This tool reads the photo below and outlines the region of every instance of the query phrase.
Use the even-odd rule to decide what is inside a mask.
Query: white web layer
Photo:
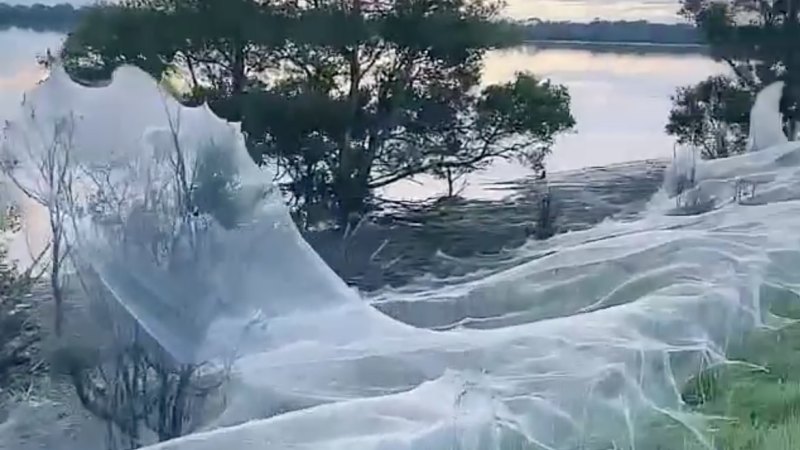
[[[702,367],[725,362],[725,350],[752,327],[764,324],[760,293],[767,285],[793,296],[798,277],[786,268],[800,263],[800,242],[796,236],[800,206],[800,144],[789,143],[718,162],[698,162],[691,197],[704,205],[704,214],[690,214],[662,191],[654,198],[645,217],[630,223],[605,222],[590,230],[566,234],[518,249],[519,264],[510,269],[491,270],[451,283],[433,283],[424,294],[386,293],[411,303],[452,302],[479,316],[483,304],[502,312],[493,318],[506,326],[438,332],[410,327],[380,314],[344,285],[299,236],[270,179],[250,161],[237,127],[215,118],[207,108],[184,109],[160,93],[152,79],[135,69],[122,68],[107,88],[89,89],[73,85],[58,71],[28,98],[35,116],[23,115],[8,136],[10,149],[33,148],[22,139],[38,133],[49,143],[53,122],[71,113],[76,118],[72,143],[76,182],[71,236],[80,262],[106,292],[105,300],[116,304],[142,325],[152,339],[177,360],[198,361],[237,355],[227,408],[201,432],[151,448],[193,450],[286,448],[299,449],[564,449],[644,447],[650,437],[641,428],[656,416],[668,416],[690,428],[695,424],[681,409],[679,385]],[[199,193],[186,200],[176,179],[176,141],[184,162],[187,191],[208,193],[204,210],[198,212]],[[124,192],[124,199],[98,211],[98,173],[109,173],[103,193]],[[207,158],[228,177],[223,190],[202,191],[220,171],[203,172]],[[152,250],[154,241],[168,250]],[[533,253],[548,255],[530,260]]]

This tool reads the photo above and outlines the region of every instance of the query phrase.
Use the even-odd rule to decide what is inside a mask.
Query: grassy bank
[[[800,319],[800,308],[795,297],[782,305],[773,305],[772,313],[788,320],[786,324],[775,328],[753,330],[745,339],[743,344],[730,350],[732,364],[707,369],[688,382],[683,389],[682,396],[688,407],[689,417],[697,420],[693,423],[700,431],[696,436],[680,424],[663,422],[654,428],[652,443],[643,447],[647,450],[795,450],[800,448],[800,324],[792,321]]]
[[[719,419],[711,419],[705,435],[716,450],[794,450],[800,447],[800,324],[792,324],[777,330],[757,330],[749,336],[744,346],[731,355],[733,359],[745,363],[716,368],[703,372],[686,386],[683,398],[699,412]],[[704,448],[698,444],[690,444],[689,449]]]

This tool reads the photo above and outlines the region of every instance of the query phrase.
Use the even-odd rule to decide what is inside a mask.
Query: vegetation
[[[367,2],[262,3],[251,0],[130,0],[119,6],[96,7],[69,37],[62,52],[63,63],[75,79],[87,82],[106,78],[120,63],[134,64],[156,76],[183,74],[187,88],[182,100],[188,103],[207,101],[219,116],[242,122],[253,158],[258,162],[275,161],[282,174],[283,187],[295,202],[300,223],[308,226],[331,220],[344,227],[368,210],[375,190],[421,173],[447,178],[454,170],[461,174],[482,168],[496,158],[513,158],[539,168],[556,135],[574,126],[567,89],[524,73],[505,84],[480,87],[482,60],[487,50],[519,42],[513,28],[498,21],[502,4],[466,0],[399,0],[381,3]]]
[[[85,10],[84,8],[77,8],[67,3],[52,5],[35,4],[29,6],[23,5],[0,3],[0,29],[15,27],[40,31],[55,31],[66,32],[75,27]]]
[[[683,45],[704,45],[703,37],[694,25],[685,23],[671,24],[653,23],[645,21],[610,21],[596,19],[587,23],[583,23],[563,21],[546,21],[534,19],[527,21],[524,25],[526,39],[537,41],[568,41],[610,43],[637,43]]]
[[[666,130],[681,142],[700,146],[705,157],[722,157],[745,150],[751,100],[760,89],[777,80],[786,82],[781,108],[785,121],[787,135],[794,138],[800,118],[800,46],[795,44],[800,41],[800,3],[789,0],[780,0],[768,2],[752,0],[724,2],[704,0],[683,0],[681,14],[695,23],[710,47],[712,56],[726,63],[734,73],[733,78],[713,77],[694,86],[680,88],[673,98],[674,104]]]
[[[0,246],[0,395],[9,386],[13,389],[14,385],[21,380],[13,378],[32,376],[29,371],[34,363],[31,353],[39,339],[36,323],[30,316],[31,305],[27,296],[30,292],[35,278],[28,272],[20,273],[15,264],[9,261],[7,249],[4,242]],[[18,231],[20,224],[19,219],[12,209],[4,212],[0,224],[0,229],[3,233]]]
[[[54,367],[68,378],[75,388],[78,399],[85,409],[107,424],[107,448],[135,449],[154,441],[162,442],[182,436],[196,429],[200,423],[198,419],[210,399],[222,385],[226,377],[226,370],[195,364],[175,364],[165,359],[157,357],[152,349],[138,342],[133,342],[113,350],[107,357],[101,358],[99,352],[74,346],[61,348],[53,357]]]
[[[693,45],[704,44],[703,38],[694,25],[681,23],[675,24],[653,23],[646,21],[613,21],[596,19],[590,22],[549,21],[532,18],[519,23],[526,40],[539,41],[561,41],[615,43],[641,43],[683,45]],[[34,4],[33,6],[0,3],[0,27],[13,27],[33,29],[39,31],[59,31],[64,32],[73,30],[85,15],[92,10],[87,7],[75,7],[68,3],[53,5]]]
[[[669,115],[669,121],[666,129],[669,134],[676,136],[679,144],[692,146],[699,149],[703,158],[712,159],[724,157],[743,152],[746,148],[750,117],[749,113],[754,97],[753,93],[743,88],[738,81],[722,75],[711,77],[693,86],[679,87],[673,98],[674,105]]]
[[[683,390],[684,401],[697,412],[705,414],[710,420],[706,431],[713,448],[736,450],[787,450],[796,448],[800,438],[800,373],[797,366],[800,359],[800,326],[793,324],[774,330],[761,330],[753,332],[741,347],[735,349],[730,356],[739,363],[705,370],[690,381]],[[704,448],[698,444],[691,449]]]
[[[37,128],[37,136],[41,139],[30,139],[25,135],[29,130],[7,121],[3,132],[6,139],[0,148],[0,171],[27,197],[47,209],[49,230],[52,239],[45,251],[48,255],[49,279],[55,307],[54,314],[54,330],[57,336],[61,335],[64,319],[63,305],[65,298],[63,269],[69,250],[66,235],[68,211],[73,199],[72,184],[73,179],[71,157],[73,144],[75,121],[75,117],[66,117],[52,124],[52,130]],[[34,175],[41,178],[42,182],[34,188],[30,188],[20,181],[19,169],[26,161],[36,167]],[[24,100],[23,105],[34,123],[35,112]]]

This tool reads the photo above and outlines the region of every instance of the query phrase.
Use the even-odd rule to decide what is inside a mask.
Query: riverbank
[[[545,183],[532,177],[495,184],[486,188],[506,192],[506,197],[498,201],[475,200],[454,200],[432,205],[396,204],[394,211],[365,221],[346,241],[335,231],[311,232],[304,235],[310,244],[345,281],[363,291],[370,292],[386,286],[403,286],[415,278],[429,275],[440,277],[461,275],[479,269],[480,265],[468,260],[473,257],[490,255],[502,259],[504,251],[521,245],[533,237],[543,195],[548,191],[554,211],[556,232],[564,232],[588,228],[609,217],[625,218],[634,216],[660,187],[667,162],[662,160],[649,160],[552,174]]]
[[[543,49],[564,50],[584,50],[596,53],[670,55],[699,55],[710,56],[709,48],[702,44],[679,44],[648,42],[600,41],[558,40],[542,40],[530,39],[524,41],[524,44]]]

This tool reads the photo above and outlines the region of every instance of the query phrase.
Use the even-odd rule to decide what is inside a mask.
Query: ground
[[[359,227],[350,239],[343,242],[338,231],[307,232],[305,238],[330,266],[347,282],[363,291],[369,292],[387,285],[402,286],[415,278],[430,274],[442,277],[478,270],[455,260],[441,258],[442,254],[458,258],[501,253],[505,249],[517,247],[530,238],[535,227],[542,193],[549,190],[557,216],[556,225],[559,232],[588,228],[609,217],[625,218],[639,212],[661,185],[666,162],[662,161],[645,161],[552,174],[546,184],[534,177],[502,183],[488,188],[507,192],[509,196],[501,200],[457,200],[440,203],[435,209],[394,203],[393,211]]]
[[[69,380],[53,365],[53,353],[67,343],[81,348],[90,345],[97,348],[110,341],[110,336],[98,333],[101,328],[95,324],[99,317],[86,307],[83,297],[78,295],[77,283],[67,284],[66,294],[64,331],[62,337],[56,337],[53,331],[54,304],[50,291],[49,283],[40,281],[34,287],[25,302],[31,306],[29,312],[39,336],[30,351],[32,358],[19,367],[14,376],[0,391],[0,450],[115,450],[107,445],[107,425],[92,415],[82,407]]]

